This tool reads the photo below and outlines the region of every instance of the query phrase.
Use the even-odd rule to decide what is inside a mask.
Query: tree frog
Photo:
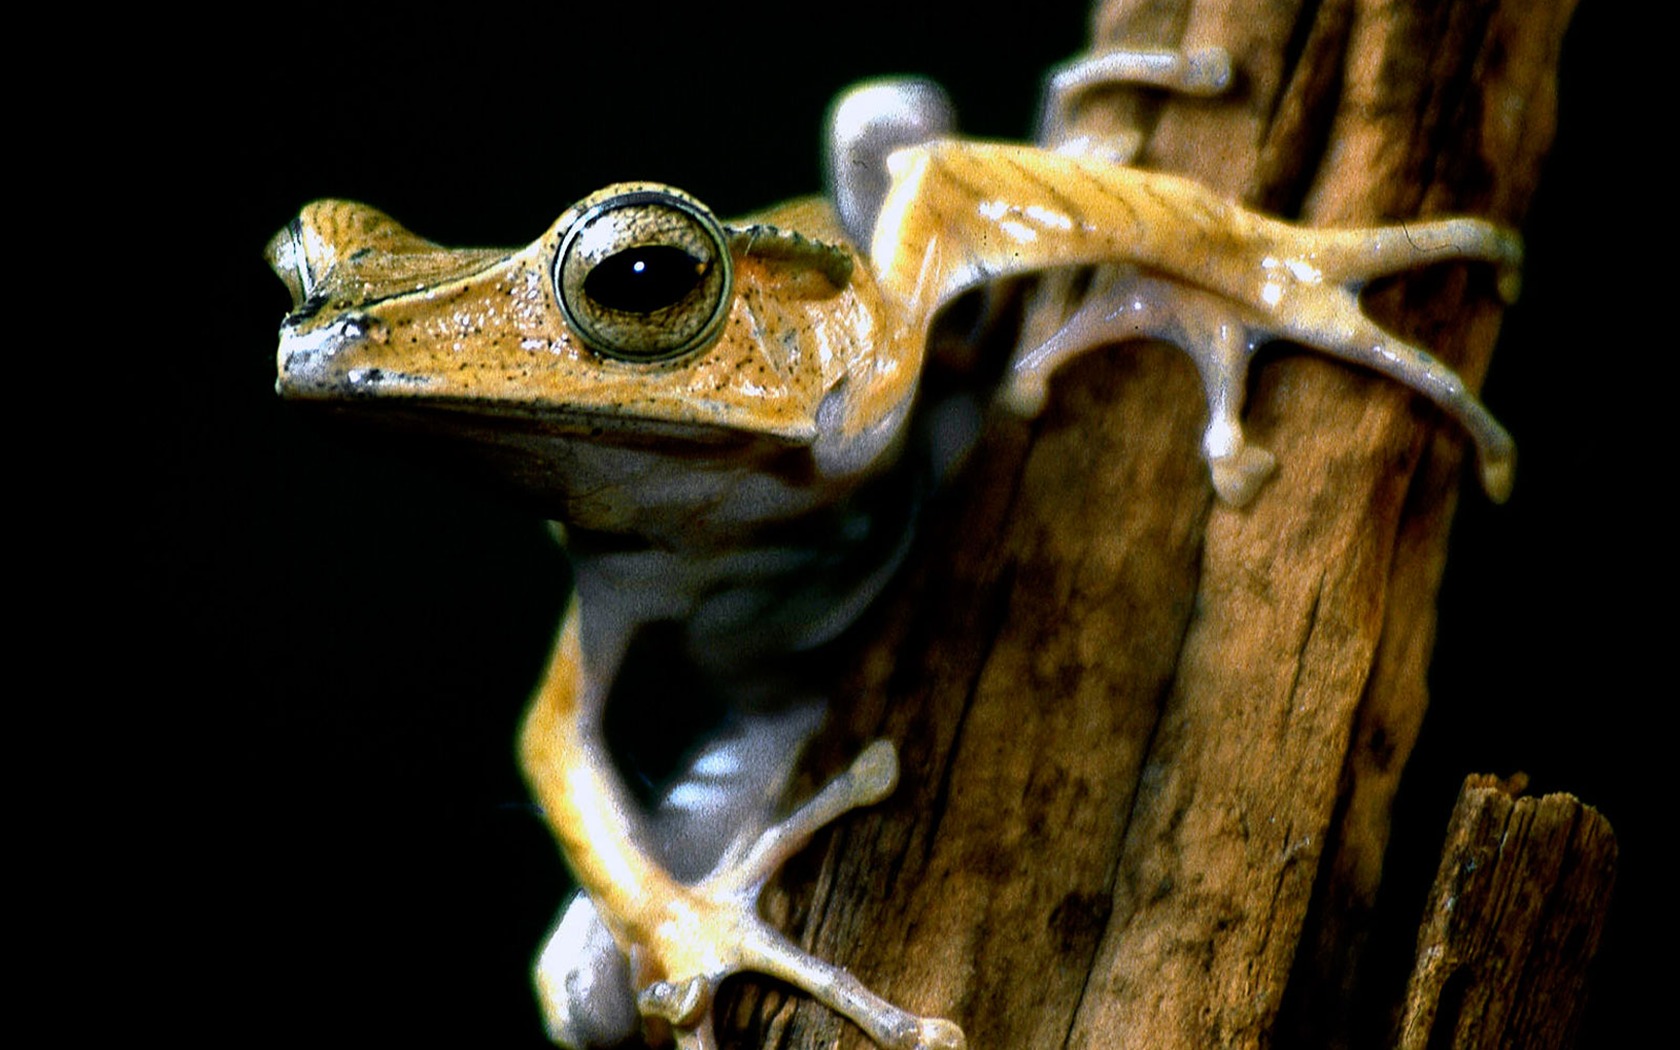
[[[719,981],[743,969],[776,976],[831,1006],[888,1049],[963,1047],[959,1026],[886,1003],[847,971],[801,951],[757,913],[766,880],[824,824],[890,793],[897,773],[893,746],[878,741],[789,817],[776,816],[794,755],[821,718],[820,658],[879,593],[903,554],[925,481],[949,467],[973,431],[922,387],[930,327],[954,298],[1002,279],[1081,265],[1118,264],[1120,277],[1041,344],[1018,351],[997,389],[957,394],[1036,412],[1053,368],[1082,351],[1130,338],[1162,338],[1184,347],[1202,373],[1210,415],[1202,446],[1218,497],[1237,506],[1257,497],[1273,464],[1244,438],[1239,418],[1248,360],[1261,341],[1283,338],[1387,375],[1432,399],[1476,441],[1483,487],[1497,500],[1509,489],[1513,443],[1453,372],[1365,317],[1358,292],[1369,279],[1448,259],[1490,262],[1506,299],[1516,294],[1522,246],[1513,232],[1471,217],[1362,229],[1308,229],[1255,213],[1189,180],[1130,167],[1128,145],[1054,141],[1057,148],[965,140],[953,135],[948,102],[925,81],[867,84],[842,99],[831,118],[830,192],[726,223],[684,191],[648,182],[617,183],[583,198],[526,248],[455,250],[419,238],[369,206],[333,200],[313,202],[271,242],[268,256],[294,297],[280,334],[278,392],[450,440],[536,501],[561,526],[574,568],[574,594],[521,735],[522,767],[583,892],[564,912],[536,968],[551,1035],[566,1047],[613,1046],[642,1028],[693,1049],[715,1046],[710,1011]],[[651,807],[637,804],[602,740],[606,707],[640,636],[671,624],[686,689],[726,696],[731,718]],[[1094,82],[1143,80],[1180,90],[1218,90],[1222,54],[1119,54],[1077,62],[1053,81],[1046,136],[1055,141],[1066,98]]]

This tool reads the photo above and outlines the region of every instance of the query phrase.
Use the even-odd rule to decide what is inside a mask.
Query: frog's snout
[[[294,314],[304,308],[314,289],[314,282],[303,247],[305,240],[302,216],[298,216],[276,233],[265,248],[264,258],[286,286],[292,298],[292,310]]]
[[[309,317],[294,313],[283,326],[277,357],[276,392],[284,397],[297,399],[363,397],[399,391],[414,392],[432,384],[430,378],[371,365],[365,350],[376,348],[388,340],[388,325],[378,318],[362,312],[347,312],[323,325],[308,327]]]

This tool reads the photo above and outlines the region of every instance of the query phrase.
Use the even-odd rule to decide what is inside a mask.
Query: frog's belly
[[[526,469],[536,466],[541,473],[512,480],[538,497],[558,498],[550,516],[580,530],[638,537],[658,546],[687,548],[725,542],[773,523],[798,518],[838,498],[852,485],[820,476],[811,465],[808,451],[758,439],[718,444],[618,443],[596,438],[544,438],[542,455],[521,457]]]
[[[726,679],[744,668],[792,654],[808,653],[834,639],[856,620],[887,584],[909,548],[928,479],[905,469],[880,473],[839,500],[825,500],[804,515],[765,523],[761,518],[755,531],[738,530],[724,544],[628,545],[611,536],[573,531],[569,542],[579,595],[592,617],[603,617],[632,632],[636,625],[664,621],[681,622],[693,659]]]

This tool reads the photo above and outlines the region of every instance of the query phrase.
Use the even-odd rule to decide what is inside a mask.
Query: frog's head
[[[420,238],[373,208],[338,200],[312,203],[269,244],[269,259],[292,293],[293,309],[281,328],[277,389],[283,396],[356,408],[494,449],[524,488],[575,489],[598,479],[576,477],[581,449],[634,448],[642,455],[698,463],[724,459],[731,467],[774,461],[779,469],[834,475],[860,474],[892,444],[914,388],[915,366],[896,351],[905,327],[889,315],[869,274],[840,239],[833,217],[817,202],[797,202],[748,224],[723,225],[698,200],[665,185],[630,183],[611,186],[572,206],[537,242],[518,250],[447,249]]]

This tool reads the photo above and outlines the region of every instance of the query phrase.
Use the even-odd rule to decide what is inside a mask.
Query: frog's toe
[[[918,1036],[917,1050],[966,1050],[966,1039],[960,1027],[949,1021],[937,1018],[925,1018],[920,1021]]]
[[[1046,374],[1043,370],[1021,369],[1012,374],[998,392],[997,399],[1000,406],[1017,418],[1026,419],[1034,418],[1043,411],[1048,395]]]
[[[1497,287],[1502,300],[1507,306],[1516,303],[1520,297],[1522,286],[1522,272],[1520,263],[1501,266],[1497,278]]]
[[[1230,454],[1210,458],[1208,462],[1215,491],[1223,502],[1235,507],[1246,506],[1276,470],[1276,458],[1266,449],[1251,445],[1243,445]]]
[[[656,981],[643,990],[638,997],[638,1005],[643,1015],[659,1018],[679,1028],[697,1028],[705,1018],[710,1007],[714,983],[701,977],[694,977],[678,982]]]
[[[1499,453],[1483,451],[1479,463],[1480,479],[1484,490],[1492,502],[1502,504],[1509,499],[1514,484],[1515,452],[1514,447]]]
[[[757,915],[757,897],[768,878],[819,829],[853,808],[878,802],[893,790],[899,773],[896,752],[890,743],[879,740],[863,750],[850,766],[790,815],[765,830],[751,842],[726,852],[713,872],[695,884],[682,887],[661,916],[650,918],[648,942],[636,946],[637,963],[666,976],[645,986],[637,1004],[643,1015],[669,1024],[683,1049],[709,1050],[716,1045],[711,1032],[713,995],[719,983],[731,973],[753,971],[780,978],[852,1020],[885,1050],[958,1050],[966,1045],[960,1028],[950,1021],[908,1013],[873,993],[848,971],[799,949]]]
[[[535,969],[535,983],[549,1036],[555,1043],[570,1050],[598,1050],[619,1045],[636,1032],[639,1025],[627,962],[601,921],[591,900],[581,892],[571,901],[542,952]]]

